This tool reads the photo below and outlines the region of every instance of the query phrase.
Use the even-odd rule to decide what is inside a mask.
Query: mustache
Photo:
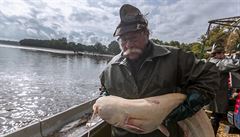
[[[143,51],[141,49],[135,48],[130,48],[132,49],[127,49],[124,53],[123,51],[123,56],[128,56],[130,54],[141,54]]]

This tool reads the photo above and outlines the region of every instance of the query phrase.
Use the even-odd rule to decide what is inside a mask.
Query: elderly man
[[[205,63],[195,59],[194,55],[186,53],[181,50],[176,48],[157,45],[149,40],[149,36],[148,23],[146,19],[139,9],[129,4],[124,4],[120,9],[120,18],[121,20],[114,33],[114,36],[118,36],[118,39],[122,52],[114,57],[100,76],[102,87],[102,93],[107,93],[129,99],[143,98],[153,96],[157,96],[169,93],[180,92],[187,95],[187,99],[185,101],[169,114],[165,121],[165,124],[169,132],[171,137],[179,137],[183,136],[183,132],[178,126],[177,122],[193,115],[211,100],[215,96],[214,92],[219,85],[218,81],[219,79],[216,67],[213,63]],[[112,127],[112,137],[166,137],[158,130],[145,135],[131,133],[120,128]]]

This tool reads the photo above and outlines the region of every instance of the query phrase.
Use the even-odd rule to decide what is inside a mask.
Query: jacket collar
[[[171,51],[167,49],[167,48],[162,45],[159,45],[151,41],[149,41],[149,46],[153,46],[152,50],[152,54],[150,54],[150,56],[146,59],[148,60],[152,60],[152,59],[157,57],[164,56],[171,53]]]
[[[152,46],[153,47],[151,52],[152,52],[146,59],[146,61],[152,61],[152,59],[157,57],[164,56],[171,53],[171,51],[167,49],[167,48],[162,45],[159,45],[149,40],[149,42],[148,46]],[[122,52],[120,53],[114,57],[110,64],[114,64],[127,65],[127,59],[121,55],[124,53]]]

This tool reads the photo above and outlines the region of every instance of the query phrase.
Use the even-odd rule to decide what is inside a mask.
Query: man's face
[[[216,52],[214,57],[218,59],[224,59],[225,57],[225,56],[224,52]]]
[[[148,39],[148,34],[145,33],[147,32],[141,31],[137,31],[135,32],[129,32],[122,35],[118,38],[120,46],[121,46],[123,52],[123,56],[131,60],[135,60],[138,59],[143,52],[143,51],[147,45]]]

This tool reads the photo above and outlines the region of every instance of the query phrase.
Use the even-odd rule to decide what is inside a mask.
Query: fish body
[[[161,130],[165,135],[169,136],[169,134],[165,127],[162,123],[169,113],[186,99],[186,95],[179,93],[172,93],[163,95],[151,97],[140,99],[125,99],[120,97],[114,96],[107,96],[101,97],[97,100],[93,106],[94,113],[100,116],[104,120],[108,123],[114,126],[127,130],[132,133],[143,134],[149,133],[157,129]],[[186,137],[214,137],[214,133],[209,120],[204,111],[201,110],[192,117],[179,122],[180,127],[182,127]]]

